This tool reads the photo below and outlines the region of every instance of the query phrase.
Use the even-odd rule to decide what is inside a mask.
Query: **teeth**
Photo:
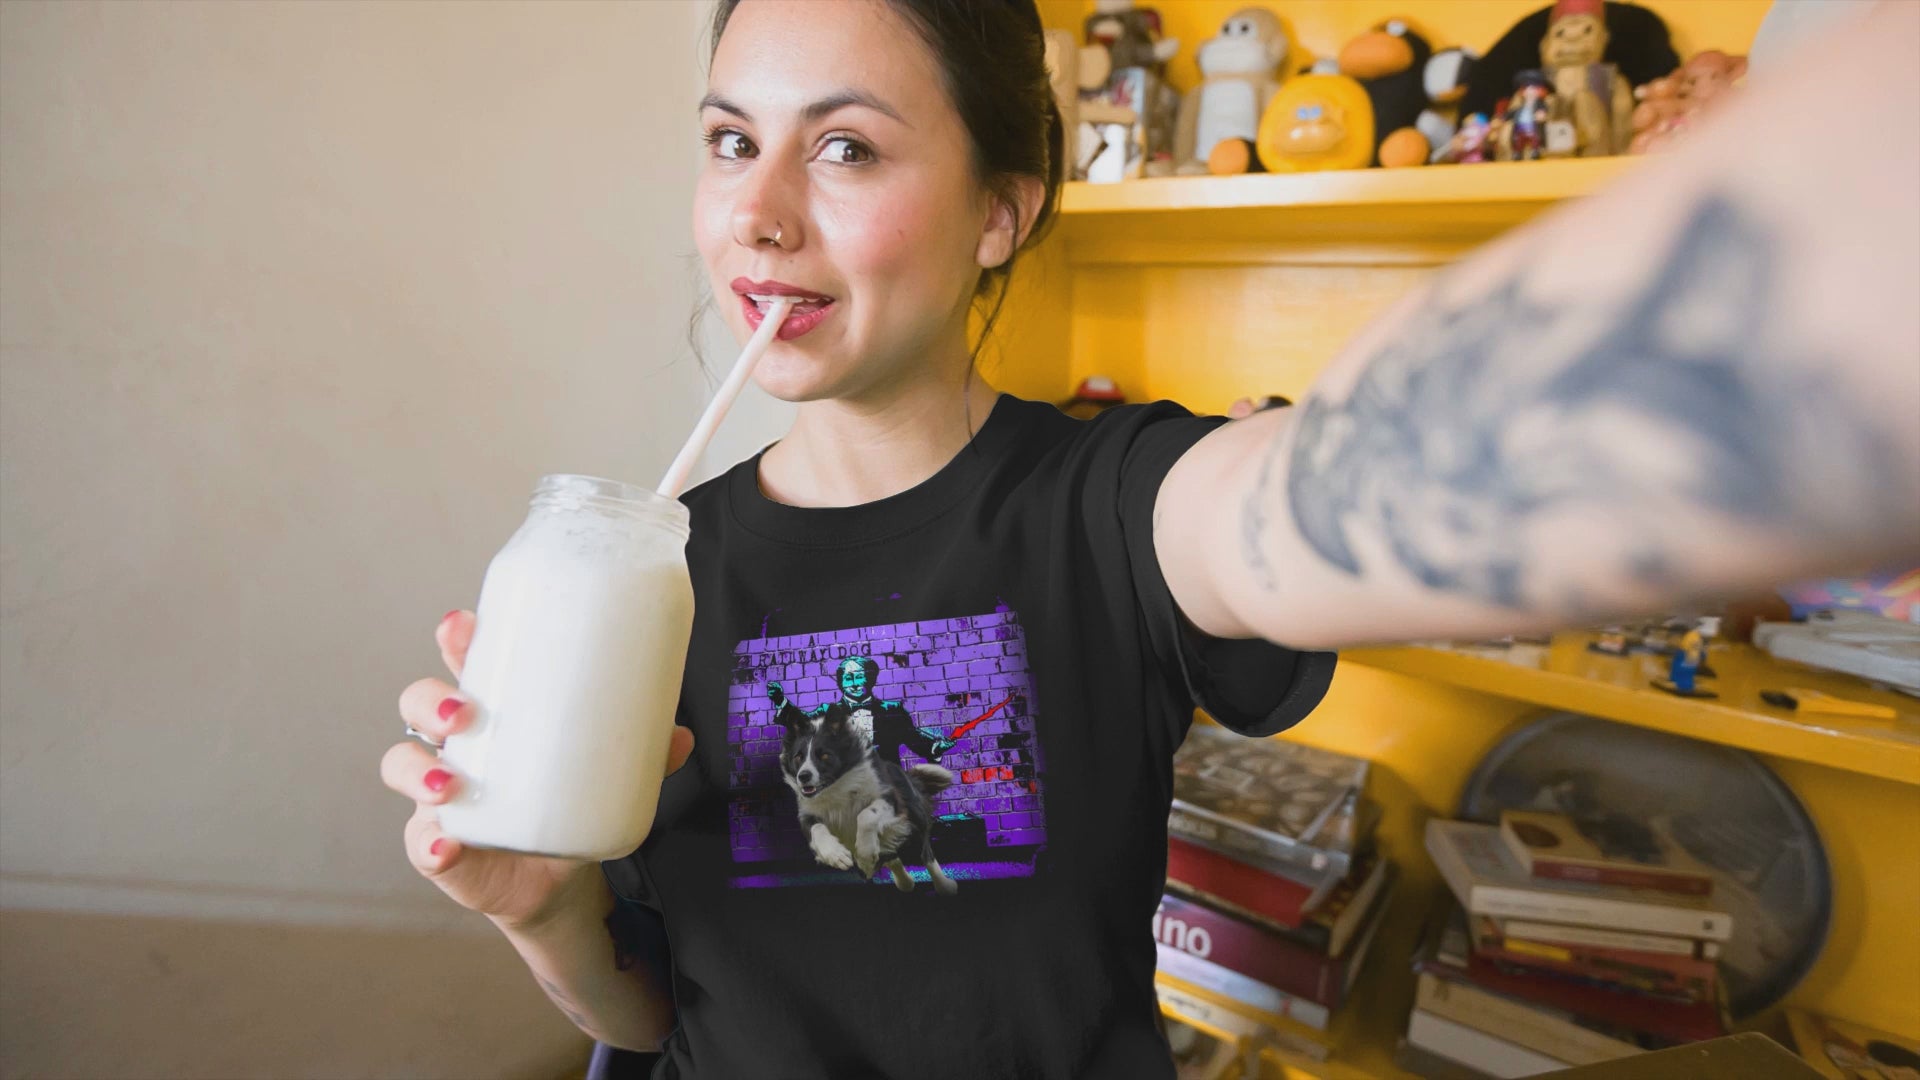
[[[824,297],[806,297],[753,294],[747,294],[750,299],[763,307],[770,306],[776,301],[782,299],[790,300],[796,306],[800,304],[824,301]]]

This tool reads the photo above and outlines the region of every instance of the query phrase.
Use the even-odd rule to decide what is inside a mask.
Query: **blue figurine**
[[[1683,637],[1672,655],[1667,680],[1654,682],[1658,688],[1680,696],[1693,697],[1716,697],[1712,691],[1697,688],[1695,681],[1704,665],[1706,651],[1704,635],[1697,629],[1690,629]]]

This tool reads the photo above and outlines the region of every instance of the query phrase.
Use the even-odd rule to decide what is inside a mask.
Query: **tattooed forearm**
[[[1829,377],[1824,357],[1784,344],[1779,244],[1765,225],[1723,198],[1700,201],[1649,279],[1623,302],[1544,302],[1527,294],[1522,270],[1487,295],[1421,310],[1374,355],[1344,400],[1316,396],[1300,409],[1290,447],[1276,439],[1241,510],[1244,558],[1255,577],[1272,590],[1276,523],[1287,519],[1319,557],[1353,577],[1389,561],[1431,588],[1519,611],[1584,613],[1592,592],[1653,594],[1688,584],[1673,543],[1676,515],[1711,514],[1762,530],[1804,530],[1890,502],[1884,485],[1901,474],[1896,440],[1859,422],[1857,408]],[[1595,537],[1576,573],[1553,553]],[[1856,524],[1861,529],[1898,527],[1898,508],[1881,521]]]

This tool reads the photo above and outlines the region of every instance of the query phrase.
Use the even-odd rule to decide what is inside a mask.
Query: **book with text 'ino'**
[[[1328,1007],[1339,1008],[1349,988],[1348,981],[1354,969],[1352,959],[1333,956],[1170,890],[1165,894],[1153,921],[1155,937],[1160,944],[1222,966],[1280,990]],[[1369,912],[1369,927],[1382,916],[1383,904]]]
[[[1500,833],[1517,861],[1535,878],[1625,886],[1703,897],[1713,893],[1712,869],[1693,859],[1658,826],[1624,819],[1582,824],[1560,813],[1507,810],[1501,813]]]
[[[1537,879],[1528,874],[1507,849],[1497,826],[1432,818],[1427,824],[1425,845],[1443,879],[1470,913],[1724,941],[1732,935],[1732,915],[1711,905],[1707,898],[1616,886]]]

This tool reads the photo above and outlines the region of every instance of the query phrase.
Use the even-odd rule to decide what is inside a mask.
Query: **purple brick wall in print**
[[[780,681],[788,698],[804,711],[841,697],[835,669],[848,656],[868,656],[879,666],[874,697],[901,702],[917,727],[956,743],[938,762],[955,774],[956,783],[935,801],[934,854],[956,879],[1030,875],[1035,856],[1046,840],[1042,797],[1045,773],[1034,734],[1036,697],[1029,672],[1024,632],[1016,612],[1004,610],[984,615],[886,625],[744,641],[736,648],[730,688],[728,731],[731,757],[730,841],[735,863],[754,865],[735,884],[776,884],[819,879],[819,867],[797,825],[795,796],[783,781],[778,760],[782,733],[766,691],[768,681]],[[912,749],[901,749],[903,766],[920,761]],[[772,870],[781,866],[795,871],[784,879]]]

